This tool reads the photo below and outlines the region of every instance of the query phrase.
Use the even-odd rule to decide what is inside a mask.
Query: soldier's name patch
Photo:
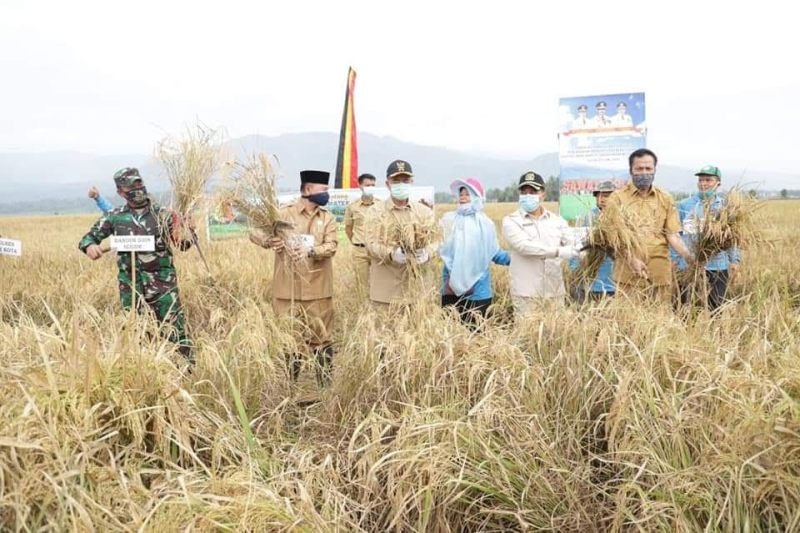
[[[132,236],[120,236],[114,235],[110,237],[110,247],[118,252],[151,252],[155,251],[155,237],[151,235],[149,236],[140,236],[136,235]]]
[[[8,239],[0,239],[0,255],[22,256],[22,242],[18,240]]]

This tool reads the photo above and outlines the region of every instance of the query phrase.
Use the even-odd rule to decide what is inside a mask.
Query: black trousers
[[[454,295],[441,295],[441,302],[442,307],[454,306],[458,312],[462,322],[471,328],[477,327],[479,321],[478,317],[482,318],[487,318],[490,306],[493,300],[492,298],[480,300],[472,300]]]
[[[716,311],[725,301],[729,279],[729,270],[725,270],[713,271],[705,270],[708,287],[708,293],[707,306],[710,311]],[[682,304],[686,305],[690,303],[692,298],[691,290],[689,286],[682,286],[680,289],[680,300]]]

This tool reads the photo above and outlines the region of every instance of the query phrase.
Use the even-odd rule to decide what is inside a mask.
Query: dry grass
[[[277,197],[276,174],[275,169],[269,157],[265,154],[257,154],[242,162],[231,162],[232,170],[230,183],[223,189],[221,201],[230,201],[237,210],[247,218],[249,224],[255,229],[266,233],[270,236],[281,236],[283,232],[290,229],[279,217],[279,205]]]
[[[180,381],[170,345],[147,333],[155,324],[133,319],[118,306],[113,259],[88,262],[74,246],[94,217],[3,218],[3,233],[25,240],[25,257],[0,259],[0,530],[52,531],[255,530],[272,531],[794,531],[800,529],[800,297],[795,255],[800,210],[796,202],[771,202],[764,207],[766,237],[776,251],[767,254],[762,242],[745,252],[742,274],[731,289],[734,300],[715,317],[703,312],[687,322],[669,312],[619,300],[535,314],[515,324],[502,322],[475,333],[438,309],[433,288],[419,294],[418,303],[395,317],[391,328],[377,329],[367,305],[354,293],[348,246],[342,244],[335,259],[336,355],[333,386],[318,393],[308,371],[297,387],[287,380],[282,356],[295,342],[270,309],[271,267],[260,249],[239,241],[213,242],[207,256],[218,275],[213,291],[206,286],[201,265],[188,254],[176,259],[199,366],[191,379]],[[506,270],[494,270],[500,315],[508,310]],[[488,205],[486,212],[496,220],[515,206]],[[303,408],[294,400],[315,392],[321,401]]]
[[[221,164],[221,156],[222,136],[218,130],[211,129],[201,124],[186,128],[183,136],[167,136],[158,143],[155,150],[156,157],[164,169],[171,187],[172,208],[184,219],[191,219],[196,212],[205,210],[204,202],[207,197],[209,181]],[[188,234],[183,237],[187,240],[197,240]]]
[[[720,253],[733,248],[750,249],[759,244],[767,247],[760,229],[763,225],[760,209],[765,206],[764,202],[754,199],[738,190],[734,190],[726,195],[726,200],[718,210],[713,210],[704,217],[699,224],[693,248],[694,263],[680,273],[679,282],[693,299],[707,300],[707,285],[705,273],[705,267],[710,260]]]

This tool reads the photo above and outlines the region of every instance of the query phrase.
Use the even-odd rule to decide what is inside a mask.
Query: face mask
[[[375,186],[364,186],[362,190],[362,196],[365,198],[373,198],[374,196]]]
[[[136,208],[142,207],[146,205],[148,201],[147,190],[145,186],[138,188],[130,190],[124,193],[123,194],[129,205]]]
[[[654,172],[649,174],[632,175],[632,181],[635,187],[640,190],[647,190],[652,186],[655,176]]]
[[[457,213],[461,215],[470,215],[475,214],[476,210],[472,203],[467,204],[459,204],[457,207]]]
[[[411,190],[411,185],[407,183],[396,183],[392,184],[390,190],[392,198],[401,201],[408,200]]]
[[[302,197],[317,205],[321,206],[325,206],[329,201],[329,192],[323,192],[304,196]]]
[[[461,215],[472,215],[476,213],[481,210],[483,206],[483,202],[482,198],[472,194],[470,194],[470,203],[460,204],[460,202],[457,206],[457,213]]]
[[[713,189],[702,191],[698,191],[698,197],[701,199],[708,199],[714,197],[716,190],[715,188]]]
[[[540,199],[539,195],[533,194],[521,194],[519,197],[519,203],[520,207],[523,211],[527,213],[531,213],[537,210],[540,205]]]

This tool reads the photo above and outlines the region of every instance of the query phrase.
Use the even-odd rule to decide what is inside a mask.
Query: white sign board
[[[6,239],[0,239],[0,255],[22,256],[22,242],[18,240]]]
[[[110,237],[110,248],[119,252],[151,252],[155,251],[155,236],[135,236],[137,235],[123,236],[115,235]]]

